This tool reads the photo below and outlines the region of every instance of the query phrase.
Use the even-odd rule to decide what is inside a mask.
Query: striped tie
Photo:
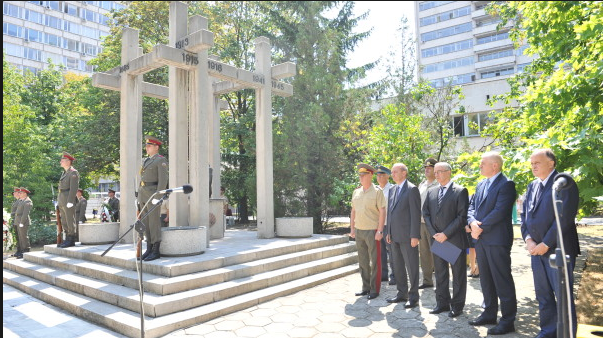
[[[441,186],[439,191],[438,200],[438,208],[441,204],[441,202],[443,198],[445,189],[445,186]]]

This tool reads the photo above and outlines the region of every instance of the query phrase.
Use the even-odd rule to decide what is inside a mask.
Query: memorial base
[[[282,218],[276,218],[276,236],[279,237],[295,238],[306,237],[311,237],[313,233],[313,217],[284,217]]]
[[[79,229],[79,240],[82,245],[88,245],[111,244],[118,240],[119,234],[120,223],[116,222],[102,222],[98,223],[82,223],[78,225]]]
[[[200,227],[165,227],[161,229],[161,243],[160,250],[161,256],[172,257],[192,256],[201,254],[205,252],[207,248],[207,228],[202,226]]]

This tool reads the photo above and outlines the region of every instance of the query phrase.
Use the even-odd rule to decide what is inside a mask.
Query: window
[[[44,22],[43,18],[43,14],[40,13],[35,11],[29,10],[25,10],[25,19],[32,22],[40,24],[43,24]]]
[[[3,48],[6,52],[7,55],[19,57],[23,57],[23,47],[9,43],[3,42]]]
[[[64,64],[67,69],[71,69],[78,70],[79,68],[79,59],[67,57],[64,57]]]
[[[419,4],[419,11],[422,11],[436,7],[448,4],[453,2],[455,1],[427,1],[429,2],[424,2]]]
[[[526,67],[530,65],[530,62],[526,63],[520,64],[517,65],[517,73],[523,73]]]
[[[483,72],[481,73],[481,77],[482,79],[495,77],[513,74],[514,72],[514,67],[509,67],[511,68],[507,68],[499,69],[491,71]]]
[[[472,29],[472,22],[462,24],[434,31],[421,34],[421,38],[422,42],[425,42],[446,37],[471,31]]]
[[[508,39],[508,32],[503,32],[505,33],[499,33],[491,35],[490,35],[480,38],[477,39],[477,43],[478,45],[501,40]]]
[[[453,125],[454,135],[457,136],[465,136],[465,116],[456,116],[454,117],[453,118]]]
[[[23,37],[23,31],[21,26],[19,26],[9,23],[3,23],[3,34],[16,37]]]
[[[74,23],[70,21],[65,20],[64,23],[64,27],[63,29],[68,32],[79,35],[81,32],[81,26],[78,24]]]
[[[45,15],[45,25],[50,27],[58,29],[62,29],[61,24],[62,24],[61,19],[58,18],[53,16],[47,15]]]
[[[81,34],[84,36],[95,39],[99,39],[99,31],[95,29],[89,27],[83,26],[81,26],[82,29]]]
[[[44,36],[44,43],[48,44],[49,45],[60,47],[61,45],[61,38],[58,36],[53,34],[45,33]]]
[[[106,16],[102,14],[99,14],[99,23],[103,25],[108,26],[109,24],[109,18]]]
[[[100,1],[100,5],[103,9],[110,10],[112,9],[112,2],[110,1]]]
[[[454,43],[448,44],[435,47],[422,50],[422,56],[423,58],[435,56],[454,52],[472,48],[473,46],[473,38],[468,40],[461,41]]]
[[[23,73],[30,72],[34,74],[34,75],[38,75],[36,74],[41,70],[38,68],[27,66],[23,66]]]
[[[476,23],[476,27],[479,27],[491,25],[500,23],[503,20],[499,17],[489,17],[489,18],[477,21]]]
[[[81,17],[86,20],[95,22],[99,20],[95,20],[95,14],[93,11],[86,9],[82,9],[81,13]]]
[[[420,26],[426,26],[432,24],[445,21],[464,16],[471,14],[471,6],[467,6],[461,8],[449,11],[439,14],[428,16],[429,17],[420,18]]]
[[[59,11],[60,9],[60,5],[59,1],[47,1],[48,6],[52,9],[55,10]]]
[[[26,29],[26,34],[25,38],[30,41],[41,42],[43,42],[43,33],[39,31],[31,29]]]
[[[432,72],[445,70],[470,65],[472,65],[474,59],[472,55],[468,57],[462,58],[431,64],[425,66],[423,73],[427,73]]]
[[[521,46],[517,49],[516,50],[516,54],[517,56],[526,55],[525,52],[525,51],[529,46],[529,44],[526,44]]]
[[[439,88],[445,85],[458,85],[466,83],[475,82],[475,73],[468,73],[466,74],[458,75],[451,77],[435,79],[430,81],[430,85],[435,88]]]
[[[478,62],[485,61],[500,58],[501,58],[514,55],[514,51],[513,49],[509,49],[507,50],[499,51],[495,52],[478,55]]]
[[[65,3],[64,8],[64,12],[68,14],[68,15],[77,16],[78,16],[78,7],[68,3]]]
[[[27,59],[37,61],[41,61],[42,59],[42,52],[39,50],[32,48],[25,47],[23,57]]]
[[[63,38],[63,48],[73,51],[79,51],[80,42],[71,39],[65,38]]]
[[[3,4],[3,14],[6,15],[18,18],[21,18],[22,8],[12,4],[5,2]]]
[[[50,60],[50,62],[51,62],[56,65],[63,65],[63,59],[62,55],[57,54],[53,53],[46,52],[45,55],[45,61]]]

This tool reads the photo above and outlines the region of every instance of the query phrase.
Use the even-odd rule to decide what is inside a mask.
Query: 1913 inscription
[[[181,49],[189,45],[189,39],[187,38],[184,39],[176,42],[175,46],[177,49]]]

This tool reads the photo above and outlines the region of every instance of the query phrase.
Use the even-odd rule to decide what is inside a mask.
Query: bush
[[[56,225],[57,224],[43,221],[36,221],[32,220],[32,224],[29,228],[28,232],[31,246],[41,246],[49,244],[56,244],[57,232]]]

